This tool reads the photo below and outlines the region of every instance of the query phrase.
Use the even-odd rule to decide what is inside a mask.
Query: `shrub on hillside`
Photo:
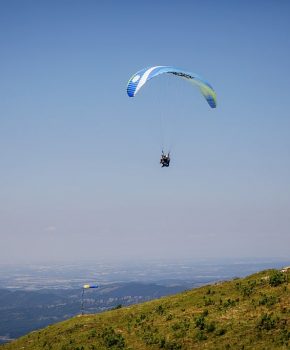
[[[216,335],[219,336],[221,336],[225,334],[226,333],[226,329],[222,328],[220,330],[219,328],[216,332]]]
[[[158,305],[155,309],[155,312],[160,315],[163,315],[165,312],[165,310],[163,306],[162,305]]]
[[[115,332],[113,328],[109,327],[107,328],[105,328],[101,335],[105,344],[108,348],[120,349],[124,349],[125,347],[125,342],[124,337],[120,334]]]
[[[216,328],[215,323],[213,322],[209,322],[211,323],[207,323],[205,327],[206,331],[209,333],[214,332]]]
[[[268,296],[265,294],[264,293],[259,301],[259,305],[263,305],[270,306],[275,305],[273,304],[277,303],[277,298],[274,296]]]
[[[263,314],[260,318],[258,322],[257,326],[259,330],[271,330],[271,329],[275,328],[276,324],[276,320],[274,319],[272,314]]]
[[[208,306],[216,304],[215,303],[215,301],[210,298],[205,298],[204,305],[204,306]]]
[[[223,306],[226,308],[235,306],[236,304],[235,300],[231,300],[230,298],[224,302]]]
[[[196,316],[195,323],[196,328],[199,328],[200,330],[204,330],[205,326],[205,316],[203,315],[201,315],[197,317]]]
[[[166,343],[165,341],[164,349],[167,350],[180,350],[182,349],[182,345],[174,341],[170,342],[172,341],[167,341]]]
[[[279,271],[274,271],[270,276],[269,280],[269,284],[273,287],[275,287],[285,282],[286,280],[285,274]]]
[[[199,331],[195,334],[197,335],[195,336],[198,341],[200,341],[207,340],[207,336],[205,335],[203,331]]]

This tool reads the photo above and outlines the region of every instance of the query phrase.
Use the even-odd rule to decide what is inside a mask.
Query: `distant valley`
[[[171,263],[157,262],[133,264],[110,264],[100,263],[96,264],[52,265],[34,265],[20,266],[0,265],[0,343],[6,342],[19,337],[29,332],[72,317],[81,313],[81,297],[83,284],[93,282],[99,285],[98,289],[85,291],[84,298],[84,313],[97,313],[118,307],[122,307],[155,299],[218,281],[227,280],[236,276],[240,277],[271,266],[278,267],[289,265],[289,261],[247,261],[234,262],[228,261],[177,262]]]

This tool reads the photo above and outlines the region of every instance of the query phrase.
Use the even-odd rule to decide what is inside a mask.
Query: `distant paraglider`
[[[89,289],[98,288],[98,286],[97,285],[93,285],[85,284],[83,287],[83,289]]]
[[[85,290],[90,289],[95,289],[99,287],[96,285],[92,285],[86,284],[82,286],[84,287],[82,289],[81,304],[81,313],[83,316],[84,312],[84,296]]]
[[[130,79],[127,85],[127,93],[129,97],[135,97],[141,88],[151,79],[165,73],[180,77],[190,82],[194,85],[197,86],[211,108],[216,108],[217,103],[216,100],[216,94],[214,90],[211,85],[202,78],[196,74],[171,66],[155,66],[153,67],[145,68],[135,73]],[[160,162],[162,167],[169,167],[170,160],[169,151],[167,155],[162,151]]]

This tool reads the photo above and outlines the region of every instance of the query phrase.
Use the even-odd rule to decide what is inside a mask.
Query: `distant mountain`
[[[267,270],[242,279],[237,278],[230,281],[218,283],[183,292],[179,294],[140,304],[92,315],[79,316],[32,333],[2,347],[3,350],[25,349],[32,350],[40,349],[71,350],[102,350],[109,349],[113,350],[160,349],[170,350],[219,349],[253,349],[257,350],[290,349],[290,271]]]

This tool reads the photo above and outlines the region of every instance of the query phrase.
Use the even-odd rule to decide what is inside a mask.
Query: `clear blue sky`
[[[47,261],[89,259],[236,257],[289,257],[290,237],[290,121],[288,105],[290,86],[290,5],[289,1],[102,1],[10,1],[0,2],[0,214],[1,262],[20,261]],[[161,78],[149,83],[135,99],[129,99],[126,94],[126,82],[136,70],[152,65],[173,65],[198,73],[209,81],[217,92],[218,106],[215,111],[210,109],[197,90],[183,82]],[[162,144],[161,116],[166,126],[166,136],[172,138],[172,167],[161,170],[158,163]]]

